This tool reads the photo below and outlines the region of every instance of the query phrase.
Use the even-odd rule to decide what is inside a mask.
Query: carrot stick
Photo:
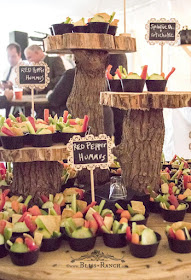
[[[173,66],[171,70],[169,73],[166,77],[165,79],[168,80],[169,78],[175,70],[175,68]]]

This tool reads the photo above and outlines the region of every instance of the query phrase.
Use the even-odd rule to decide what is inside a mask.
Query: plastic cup
[[[16,101],[17,100],[22,100],[23,94],[23,90],[21,89],[15,89],[14,92]]]

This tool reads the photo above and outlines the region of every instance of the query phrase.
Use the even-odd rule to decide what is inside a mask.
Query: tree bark
[[[99,104],[100,92],[106,90],[105,72],[107,64],[108,53],[104,51],[80,50],[73,51],[75,56],[76,64],[76,72],[73,89],[70,95],[67,102],[67,107],[73,116],[82,118],[86,115],[88,115],[90,119],[89,124],[91,128],[91,133],[96,136],[96,135],[103,134],[105,130],[104,127],[104,121],[103,106]],[[108,172],[104,170],[96,169],[94,172],[94,176],[95,184],[100,184],[106,182],[109,178]],[[89,171],[83,169],[79,174],[79,182],[85,184],[90,184],[90,178]]]
[[[12,194],[21,195],[26,198],[30,193],[33,197],[34,202],[38,202],[39,197],[42,193],[47,195],[51,193],[51,194],[55,194],[60,191],[61,183],[61,176],[63,168],[61,164],[55,161],[50,162],[48,161],[36,161],[38,162],[33,162],[13,163],[13,181],[11,190]]]
[[[161,158],[164,136],[164,128],[163,113],[161,109],[151,109],[147,111],[139,110],[131,110],[127,111],[124,118],[123,127],[123,133],[122,140],[121,144],[114,149],[114,153],[117,157],[120,163],[122,170],[123,183],[129,191],[132,190],[137,192],[137,194],[143,194],[145,189],[148,185],[152,186],[155,190],[159,190],[160,180]]]

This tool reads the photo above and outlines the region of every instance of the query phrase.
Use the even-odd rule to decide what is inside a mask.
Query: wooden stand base
[[[12,194],[19,194],[25,197],[30,194],[34,197],[34,202],[38,202],[40,194],[54,194],[60,191],[61,183],[61,175],[63,167],[59,162],[53,161],[47,162],[49,161],[38,161],[34,162],[13,163],[13,182],[11,190]]]
[[[159,189],[160,178],[161,158],[162,151],[163,145],[164,134],[164,130],[163,113],[161,109],[152,109],[148,111],[138,110],[131,110],[127,111],[124,118],[123,127],[123,133],[122,140],[121,144],[114,149],[114,153],[117,157],[120,163],[122,170],[123,183],[128,189],[132,189],[138,193],[144,193],[144,189],[150,184],[155,190]]]

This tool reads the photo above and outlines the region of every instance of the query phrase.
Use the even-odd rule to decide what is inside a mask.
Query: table
[[[16,107],[19,112],[22,112],[27,116],[31,115],[31,104],[32,100],[31,95],[23,95],[22,99],[20,100],[13,99],[13,100],[9,102],[10,106],[11,106],[10,113],[14,113],[13,112],[15,108]],[[37,94],[39,95],[34,95],[34,104],[36,109],[40,107],[49,107],[49,103],[47,99],[45,94]],[[24,110],[21,108],[24,107]]]
[[[125,248],[115,249],[104,246],[101,236],[97,238],[96,245],[93,250],[86,252],[78,252],[72,251],[66,241],[63,241],[62,247],[58,251],[47,253],[40,253],[39,259],[36,264],[24,268],[15,266],[11,262],[9,256],[6,257],[0,260],[0,278],[3,280],[51,280],[76,279],[91,280],[101,279],[108,280],[115,279],[144,280],[163,279],[170,280],[191,279],[190,270],[191,272],[191,267],[190,254],[182,254],[174,253],[169,249],[167,239],[164,232],[165,227],[168,223],[163,221],[160,215],[151,213],[147,225],[162,235],[162,239],[159,246],[156,256],[148,259],[139,259],[130,255],[128,244]],[[185,221],[191,222],[191,214],[186,214]]]

